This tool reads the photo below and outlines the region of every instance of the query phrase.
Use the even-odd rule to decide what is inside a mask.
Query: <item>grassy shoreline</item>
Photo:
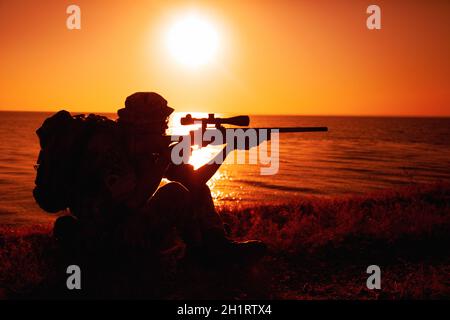
[[[254,238],[263,240],[269,245],[269,254],[257,266],[245,271],[239,270],[230,278],[219,272],[202,269],[201,274],[180,272],[174,259],[170,259],[164,267],[164,281],[160,284],[165,290],[146,290],[147,286],[136,294],[129,294],[128,276],[135,271],[125,266],[124,273],[116,272],[113,278],[123,284],[113,284],[118,297],[123,296],[176,299],[181,298],[228,298],[309,299],[421,299],[450,298],[449,282],[450,268],[449,250],[450,236],[450,186],[446,184],[420,185],[393,190],[388,190],[359,196],[343,196],[332,199],[304,197],[290,204],[239,209],[221,208],[220,213],[223,219],[230,227],[233,238],[240,239]],[[55,274],[61,265],[56,245],[51,236],[51,224],[20,227],[0,227],[0,298],[37,297],[33,292]],[[373,291],[366,289],[366,267],[377,263],[382,269],[382,291]],[[55,293],[53,297],[68,298]],[[141,275],[138,282],[146,277]]]

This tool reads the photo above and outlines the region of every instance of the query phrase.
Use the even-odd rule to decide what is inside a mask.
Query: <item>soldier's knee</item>
[[[156,196],[160,199],[169,202],[169,203],[175,201],[179,203],[186,203],[190,202],[190,191],[181,184],[176,182],[172,182],[165,185],[159,189]]]
[[[197,187],[197,192],[204,194],[211,194],[211,191],[207,184],[202,184]]]
[[[211,190],[210,189],[206,184],[204,184],[196,187],[195,191],[195,195],[196,201],[198,201],[202,203],[207,202],[212,202]]]

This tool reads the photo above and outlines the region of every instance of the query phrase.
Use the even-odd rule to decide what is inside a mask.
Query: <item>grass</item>
[[[223,268],[210,268],[178,258],[183,255],[183,245],[177,246],[157,261],[152,258],[136,259],[130,256],[113,259],[116,267],[110,268],[111,264],[96,264],[92,258],[87,265],[93,270],[86,278],[97,284],[78,295],[65,289],[65,267],[69,262],[62,254],[51,236],[51,226],[36,226],[0,229],[0,298],[70,298],[127,297],[175,299],[191,298],[278,299],[450,299],[450,262],[449,258],[450,228],[450,186],[446,184],[421,185],[358,196],[337,197],[333,199],[306,197],[285,205],[255,207],[243,209],[220,208],[222,219],[230,226],[232,237],[238,239],[261,239],[269,245],[269,254],[256,265],[245,268],[234,266]],[[382,290],[368,290],[366,286],[366,268],[374,263],[382,269]]]

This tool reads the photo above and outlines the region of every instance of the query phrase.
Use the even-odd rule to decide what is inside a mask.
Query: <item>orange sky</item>
[[[87,0],[61,1],[51,0],[29,1],[0,1],[0,59],[1,77],[0,110],[57,110],[63,108],[73,111],[115,111],[122,106],[126,96],[136,91],[156,91],[162,94],[177,111],[191,110],[217,112],[259,114],[390,115],[450,115],[450,1],[265,1],[261,0],[193,1],[103,1]],[[163,38],[174,18],[194,9],[214,23],[220,36],[220,51],[214,62],[195,70],[184,68],[168,56]],[[372,32],[366,28],[366,7],[374,2],[382,9],[382,30]],[[67,30],[66,25],[66,7],[73,3],[81,7],[81,30]]]

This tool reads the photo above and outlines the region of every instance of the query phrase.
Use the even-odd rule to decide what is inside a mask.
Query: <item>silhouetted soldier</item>
[[[83,155],[80,172],[86,175],[87,179],[79,183],[79,193],[70,208],[72,214],[77,218],[77,222],[68,217],[62,217],[55,222],[55,235],[63,241],[69,237],[65,236],[79,230],[80,235],[89,239],[91,246],[121,243],[133,248],[159,250],[164,246],[165,240],[174,228],[185,242],[189,251],[217,261],[255,259],[261,257],[265,251],[265,245],[259,241],[236,242],[227,238],[222,222],[215,210],[210,191],[206,183],[221,166],[214,161],[196,170],[190,165],[172,165],[170,142],[165,135],[169,116],[174,110],[167,106],[167,101],[158,94],[150,92],[139,92],[127,97],[124,108],[119,110],[117,124],[95,132],[88,142]],[[167,178],[171,182],[159,188],[162,178]],[[226,148],[216,157],[226,157]]]

